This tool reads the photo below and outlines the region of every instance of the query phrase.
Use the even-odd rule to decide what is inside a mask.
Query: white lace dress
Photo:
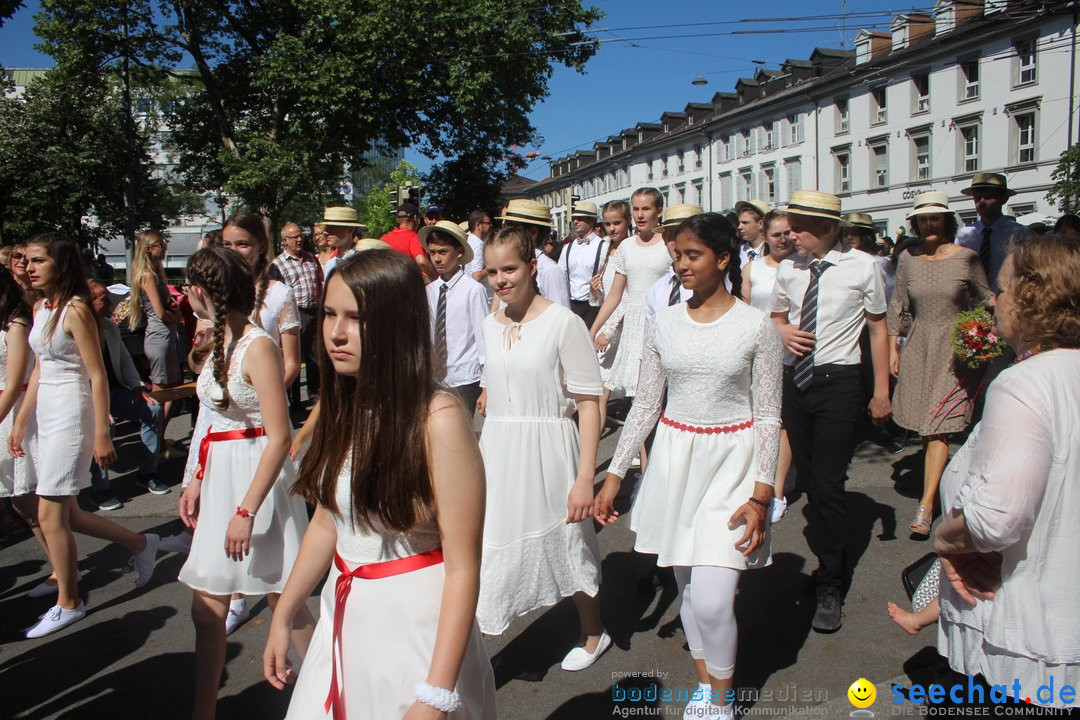
[[[773,485],[779,447],[783,349],[774,323],[761,312],[738,300],[720,319],[707,324],[695,322],[688,314],[685,302],[658,310],[642,360],[641,388],[623,429],[609,472],[623,478],[633,454],[660,418],[665,387],[667,391],[665,418],[658,426],[647,470],[632,508],[631,527],[637,534],[635,550],[658,555],[658,566],[710,565],[743,569],[764,566],[770,559],[768,540],[748,558],[734,546],[745,530],[741,525],[730,531],[727,524],[733,512],[752,496],[755,481]],[[726,432],[699,432],[704,428],[732,428],[751,422],[752,426]]]
[[[353,579],[344,609],[338,672],[348,718],[401,718],[415,699],[415,686],[428,676],[436,638],[446,567],[441,563],[416,570],[378,579]],[[421,554],[441,546],[438,526],[434,522],[405,532],[366,531],[351,523],[351,464],[347,461],[339,478],[335,495],[339,513],[332,514],[337,531],[336,551],[348,568]],[[320,597],[320,618],[291,698],[287,720],[321,720],[332,717],[324,708],[331,681],[336,582],[340,572],[333,562]],[[496,717],[495,686],[491,664],[478,626],[474,623],[455,688],[461,697],[462,707],[447,716],[452,720],[492,720]]]
[[[249,555],[240,561],[231,560],[224,552],[225,532],[249,487],[267,442],[266,435],[252,438],[217,441],[210,444],[200,495],[200,512],[189,555],[179,575],[179,580],[194,589],[216,595],[239,593],[254,595],[281,592],[292,568],[308,519],[303,500],[287,493],[294,480],[293,466],[286,460],[276,481],[256,514]],[[221,397],[221,390],[213,376],[213,354],[208,358],[198,379],[197,388],[199,399],[208,415],[211,433],[262,427],[263,421],[256,389],[244,379],[241,368],[247,350],[256,339],[270,339],[268,333],[252,327],[236,342],[228,368],[228,386],[231,402],[227,409],[219,410],[214,402]]]
[[[577,476],[580,445],[578,429],[571,417],[574,405],[571,394],[601,396],[602,390],[595,350],[580,319],[564,307],[552,304],[534,319],[521,324],[503,325],[491,314],[484,321],[485,356],[484,383],[487,390],[487,413],[480,441],[487,481],[487,495],[480,597],[477,614],[482,630],[489,635],[502,633],[513,618],[581,591],[595,597],[600,583],[599,556],[592,520],[567,525],[567,497]]]
[[[607,348],[598,354],[598,359],[600,364],[601,380],[605,387],[609,387],[612,366],[617,355],[619,343],[620,332],[624,311],[623,303],[620,303],[615,309],[604,327],[611,329],[611,333],[606,335],[609,344]],[[612,251],[604,265],[602,273],[602,290],[604,299],[609,296],[616,272],[614,260],[614,251]]]
[[[22,406],[23,396],[21,392],[19,396],[8,413],[0,423],[0,497],[10,497],[30,494],[35,491],[36,477],[34,462],[36,455],[36,421],[32,420],[23,443],[26,455],[20,458],[15,458],[8,453],[7,446],[15,418]],[[8,350],[7,329],[0,329],[0,392],[6,392],[7,382]],[[34,355],[28,351],[28,358],[25,374],[20,385],[28,383],[34,364]]]
[[[667,274],[671,266],[671,259],[664,243],[659,236],[655,236],[655,245],[641,246],[639,236],[635,235],[621,242],[608,264],[614,264],[616,273],[623,275],[626,279],[625,291],[619,304],[622,311],[622,319],[619,347],[604,386],[613,391],[623,391],[628,396],[634,396],[638,385],[639,360],[644,342],[644,327],[645,303],[647,292],[654,282]],[[603,326],[603,331],[609,338],[619,325],[614,313]]]

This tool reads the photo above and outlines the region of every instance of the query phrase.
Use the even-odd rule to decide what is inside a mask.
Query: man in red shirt
[[[414,259],[424,274],[430,278],[436,277],[436,273],[419,241],[417,230],[419,224],[418,217],[418,208],[410,203],[403,203],[396,209],[396,216],[397,228],[382,236],[381,240],[390,245],[393,249]]]

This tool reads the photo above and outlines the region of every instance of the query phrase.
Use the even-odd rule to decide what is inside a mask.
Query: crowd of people
[[[923,441],[923,484],[909,529],[939,554],[910,612],[890,603],[889,615],[911,634],[939,619],[939,648],[955,671],[996,683],[1080,684],[1080,616],[1067,585],[1079,570],[1080,486],[1080,223],[1066,216],[1052,234],[1036,237],[1002,213],[1011,191],[1002,175],[978,173],[968,188],[980,221],[962,228],[946,194],[930,191],[914,198],[907,239],[890,248],[866,213],[842,213],[839,197],[814,190],[796,190],[783,210],[752,199],[725,214],[665,202],[654,188],[640,188],[626,201],[573,206],[571,238],[555,237],[550,209],[539,202],[512,199],[497,216],[478,209],[459,224],[405,202],[395,210],[396,229],[371,239],[351,207],[327,207],[306,248],[303,227],[287,222],[275,256],[263,217],[235,214],[190,258],[179,298],[163,272],[167,238],[147,231],[136,242],[129,295],[115,313],[110,272],[63,236],[40,234],[13,248],[0,275],[0,493],[32,529],[53,572],[29,593],[56,599],[25,636],[41,638],[83,619],[74,532],[106,539],[130,551],[137,587],[151,580],[159,550],[188,554],[177,579],[191,588],[195,646],[194,718],[214,718],[227,636],[249,617],[245,597],[266,596],[273,614],[264,655],[264,677],[278,690],[293,685],[288,718],[494,718],[496,685],[482,635],[500,635],[521,615],[572,597],[580,627],[560,666],[570,673],[591,667],[612,645],[598,601],[602,559],[595,532],[630,511],[636,549],[675,575],[683,631],[700,687],[687,701],[684,717],[731,717],[739,627],[734,604],[741,574],[771,563],[771,525],[782,520],[793,487],[805,494],[808,548],[816,558],[814,631],[837,633],[854,568],[848,556],[845,484],[857,438],[868,423],[880,425],[883,448],[902,451],[911,432]],[[177,508],[186,531],[170,537],[135,533],[79,506],[75,496],[93,482],[100,508],[110,506],[107,470],[116,459],[109,424],[123,418],[141,427],[137,480],[154,494],[173,490],[156,475],[166,425],[183,407],[185,370],[195,376],[196,411]],[[1009,347],[971,377],[956,366],[952,335],[957,314],[980,306],[993,310],[994,331]],[[600,438],[607,428],[623,425],[603,481],[596,485]],[[621,424],[607,410],[620,397],[631,405]],[[305,411],[301,372],[312,408],[297,431],[290,418]],[[323,581],[317,618],[305,603]],[[950,442],[967,438],[951,459]]]

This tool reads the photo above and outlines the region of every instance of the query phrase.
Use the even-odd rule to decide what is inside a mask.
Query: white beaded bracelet
[[[420,702],[443,712],[453,712],[461,706],[461,699],[459,693],[443,688],[433,686],[425,682],[419,682],[415,688],[415,697]]]

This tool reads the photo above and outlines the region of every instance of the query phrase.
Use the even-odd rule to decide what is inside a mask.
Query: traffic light
[[[413,186],[408,188],[407,202],[413,204],[416,208],[420,209],[420,187]]]

